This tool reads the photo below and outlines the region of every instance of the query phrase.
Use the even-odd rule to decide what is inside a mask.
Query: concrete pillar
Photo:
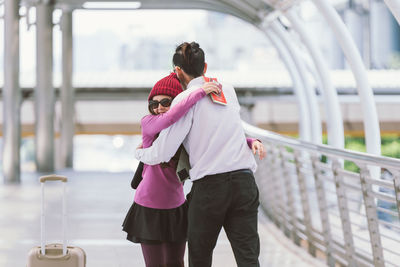
[[[384,1],[399,24],[400,24],[400,0],[384,0]]]
[[[350,32],[355,44],[359,51],[361,55],[363,55],[364,62],[365,64],[364,47],[364,22],[363,15],[360,14],[353,9],[348,9],[344,11],[344,20],[347,27],[349,31]]]
[[[371,37],[372,67],[376,69],[384,69],[389,67],[390,60],[393,55],[394,50],[395,46],[395,36],[393,36],[394,27],[396,26],[393,19],[389,9],[384,2],[380,1],[372,1],[370,6],[371,26]]]
[[[62,33],[62,80],[60,100],[61,100],[61,110],[62,108],[61,117],[61,167],[66,168],[73,168],[73,141],[75,124],[74,126],[74,89],[72,85],[73,71],[73,44],[72,21],[72,10],[67,8],[63,10],[60,26]]]
[[[52,17],[53,5],[41,2],[36,6],[37,20],[36,18],[37,52],[37,65],[36,70],[37,82],[35,94],[35,115],[36,119],[35,128],[35,147],[36,165],[39,172],[54,172],[54,129],[55,97],[53,85],[53,26]]]
[[[21,112],[21,91],[19,85],[19,73],[20,69],[19,62],[19,1],[15,0],[4,0],[4,75],[3,98],[3,169],[4,183],[20,182],[20,156],[21,134],[20,114]]]

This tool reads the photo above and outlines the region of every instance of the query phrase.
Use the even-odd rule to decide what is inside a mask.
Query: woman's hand
[[[202,87],[206,94],[214,93],[218,94],[222,91],[221,90],[216,83],[212,82],[208,82],[204,83]]]
[[[261,161],[264,157],[265,159],[266,153],[264,147],[264,146],[260,141],[256,140],[252,143],[252,149],[254,156],[258,152],[259,158]]]
[[[140,143],[136,149],[143,149],[143,143]]]

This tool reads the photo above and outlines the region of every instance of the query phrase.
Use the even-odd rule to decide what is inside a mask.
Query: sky
[[[194,23],[201,23],[201,21],[206,15],[206,11],[196,10],[174,10],[160,10],[114,11],[99,11],[75,10],[73,14],[73,30],[75,38],[79,38],[79,36],[90,36],[100,31],[107,32],[112,32],[118,36],[121,43],[129,43],[129,39],[156,36],[173,36],[178,32],[189,31]],[[31,80],[35,71],[35,67],[36,58],[35,54],[36,46],[36,28],[34,24],[28,29],[26,17],[22,17],[20,24],[20,62],[21,80]],[[60,65],[61,49],[61,32],[58,24],[61,12],[55,11],[53,17],[53,21],[56,25],[53,29],[53,38],[54,60],[55,68],[60,70]],[[0,70],[4,67],[3,57],[4,43],[4,22],[0,19]],[[35,22],[35,12],[31,8],[30,15],[30,21]],[[21,7],[20,14],[22,15],[26,13],[25,9]],[[183,23],[176,23],[179,21],[183,21]]]
[[[126,37],[129,32],[142,36],[157,33],[157,35],[172,36],[179,32],[190,30],[194,23],[199,23],[206,15],[206,11],[196,10],[149,10],[127,11],[94,11],[78,10],[74,12],[74,30],[76,34],[89,35],[95,33],[98,29],[106,30],[110,30],[122,37]],[[95,21],[95,28],[93,22]]]
[[[134,35],[136,37],[142,37],[151,35],[166,36],[172,36],[179,32],[191,31],[190,30],[194,23],[199,23],[206,17],[206,11],[196,10],[153,10],[121,11],[100,11],[76,10],[73,14],[73,30],[75,36],[91,35],[99,31],[111,31],[119,36],[122,41],[126,41]],[[35,36],[35,27],[34,25],[28,30],[26,17],[22,17],[20,25],[20,56],[25,64],[21,64],[21,72],[27,69],[31,70],[34,67],[36,43]],[[60,27],[56,25],[53,31],[54,48],[55,54],[60,53]],[[4,48],[4,25],[3,20],[0,20],[0,48],[2,52]],[[56,24],[59,22],[60,12],[54,12],[53,21]],[[30,21],[34,23],[35,19],[34,10],[30,10]],[[21,8],[21,15],[26,13],[25,9]]]
[[[78,36],[83,35],[91,35],[99,31],[111,31],[119,36],[122,41],[128,41],[132,36],[139,37],[150,36],[154,35],[161,36],[173,36],[180,32],[188,32],[193,31],[193,25],[201,23],[206,17],[208,11],[200,10],[146,10],[112,11],[81,10],[74,10],[74,34]],[[27,31],[26,17],[23,17],[20,24],[21,44],[21,57],[26,62],[34,62],[35,58],[35,26],[33,26]],[[309,1],[302,2],[302,14],[304,18],[309,19],[315,15],[316,11],[315,6]],[[54,43],[55,53],[59,53],[60,41],[60,31],[58,26],[54,27]],[[3,50],[3,20],[0,20],[0,49]],[[61,13],[60,10],[55,10],[53,17],[54,23],[57,24]],[[31,8],[29,13],[31,22],[35,22],[35,15],[34,8]],[[24,16],[27,12],[26,9],[22,7],[19,13]],[[338,3],[348,1],[346,0],[329,0],[333,3]],[[22,65],[21,70],[23,71],[27,66]]]
[[[188,33],[192,33],[193,36],[188,35],[184,36],[189,39],[195,39],[196,25],[201,25],[206,18],[209,11],[199,10],[140,10],[118,11],[76,10],[75,10],[73,14],[73,32],[76,37],[93,35],[100,31],[111,32],[117,35],[122,43],[128,43],[132,38],[171,37],[183,32]],[[21,73],[34,71],[35,67],[35,49],[36,51],[35,28],[34,24],[28,31],[26,17],[22,17],[20,25],[20,41]],[[56,25],[53,32],[54,36],[54,55],[61,55],[61,33],[58,24],[60,18],[61,10],[55,10],[53,17],[53,21]],[[315,14],[315,7],[306,1],[303,5],[303,17],[310,18]],[[3,50],[3,21],[0,19],[0,49]],[[35,16],[34,7],[29,12],[31,22],[35,22]],[[21,15],[26,14],[26,10],[21,8]]]
[[[181,43],[182,33],[185,33],[184,37],[188,40],[196,40],[199,25],[207,22],[207,16],[210,11],[200,10],[140,10],[118,11],[76,10],[75,10],[73,14],[73,34],[77,40],[84,35],[87,39],[99,32],[111,32],[117,36],[120,43],[131,43],[133,39],[148,38],[166,39],[173,40],[179,39],[176,44]],[[36,45],[36,28],[33,24],[28,31],[27,20],[24,16],[20,24],[20,55],[21,61],[20,68],[22,77],[26,73],[34,73],[36,57],[35,55]],[[53,15],[53,22],[55,25],[53,31],[53,46],[55,58],[55,63],[60,62],[59,58],[61,54],[61,34],[60,27],[57,25],[60,19],[61,12],[57,9]],[[3,27],[0,27],[0,49],[3,50]],[[32,7],[30,11],[30,21],[35,22],[35,13]],[[235,20],[246,26],[247,23],[240,20],[234,17],[229,16],[231,20]],[[22,7],[20,12],[23,16],[26,12]],[[3,26],[3,20],[0,20],[0,26]],[[212,34],[209,39],[213,39]],[[247,25],[249,28],[254,26]]]

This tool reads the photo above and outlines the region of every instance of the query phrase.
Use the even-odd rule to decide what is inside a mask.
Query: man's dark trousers
[[[189,219],[188,233],[189,267],[210,267],[212,262],[212,255],[221,229],[223,226],[231,245],[236,261],[238,267],[258,267],[259,263],[258,258],[260,250],[259,238],[257,229],[258,219],[259,194],[257,186],[252,172],[248,169],[206,176],[203,178],[193,182],[192,188],[190,194],[188,195],[189,207],[188,215]]]

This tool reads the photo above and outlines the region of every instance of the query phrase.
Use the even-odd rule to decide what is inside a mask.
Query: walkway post
[[[53,8],[52,4],[47,4],[42,1],[36,5],[37,18],[36,20],[37,48],[37,65],[36,70],[37,82],[35,94],[35,115],[36,119],[35,130],[35,148],[36,164],[38,172],[50,172],[54,171],[54,109],[55,95],[53,85],[53,27],[52,14]]]
[[[19,60],[19,1],[15,0],[4,0],[4,67],[4,75],[3,98],[3,171],[4,183],[20,182],[20,156],[21,134],[21,126],[20,119],[22,98],[19,83],[19,70],[20,72]]]
[[[61,105],[61,163],[61,168],[73,168],[73,140],[75,127],[74,122],[74,95],[75,93],[72,85],[73,73],[73,43],[72,20],[72,10],[69,7],[63,8],[60,25],[62,33],[62,82],[60,95]]]
[[[321,170],[318,165],[321,161],[321,154],[311,154],[313,173],[316,192],[317,197],[321,223],[322,229],[322,235],[324,239],[325,247],[326,262],[328,266],[333,267],[336,265],[334,257],[333,242],[332,233],[330,225],[329,212],[326,194],[325,189],[325,184],[326,184],[325,180],[320,176]]]
[[[334,158],[332,161],[332,170],[334,178],[334,182],[336,187],[336,194],[339,213],[342,226],[345,254],[345,259],[347,262],[348,266],[353,267],[357,266],[355,250],[354,241],[348,205],[348,200],[343,180],[344,176],[342,170],[343,163],[341,159]]]
[[[361,166],[360,174],[360,181],[366,214],[369,233],[374,266],[379,267],[384,267],[385,265],[384,257],[383,252],[380,232],[379,227],[379,222],[377,214],[377,207],[375,203],[375,199],[373,195],[372,185],[367,181],[371,179],[370,172],[367,166]]]
[[[286,203],[283,203],[284,208],[284,213],[282,217],[284,221],[288,218],[290,226],[290,237],[294,243],[300,246],[301,244],[301,239],[298,234],[299,230],[297,224],[297,219],[296,202],[294,197],[293,182],[292,176],[290,173],[290,167],[287,163],[287,158],[284,154],[288,153],[284,146],[279,146],[279,156],[273,158],[280,158],[281,163],[280,165],[282,181],[280,181],[284,187],[284,192],[282,189],[282,194],[285,194]]]
[[[309,154],[304,152],[305,151],[294,150],[293,154],[294,158],[294,163],[296,167],[297,181],[300,195],[300,199],[303,215],[303,221],[305,228],[305,234],[307,237],[308,248],[308,252],[316,258],[316,247],[315,243],[316,243],[315,239],[312,234],[313,230],[313,223],[311,215],[311,211],[309,198],[309,194],[307,184],[308,175],[304,173],[304,163],[305,159],[309,158]]]

